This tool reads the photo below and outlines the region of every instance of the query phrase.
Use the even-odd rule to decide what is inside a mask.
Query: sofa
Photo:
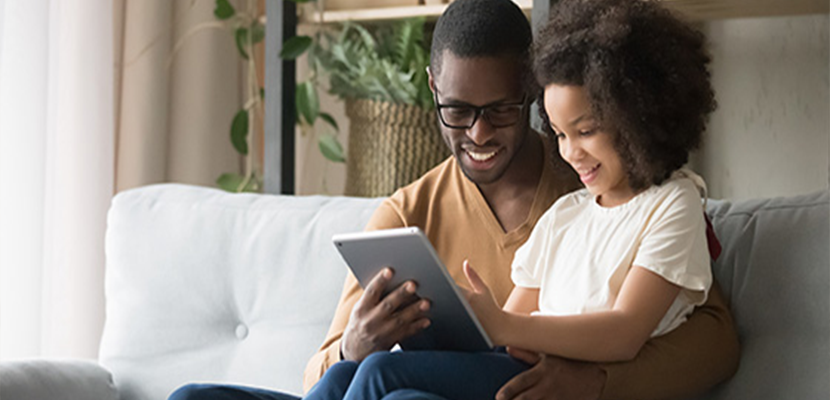
[[[165,183],[126,191],[115,196],[109,213],[106,240],[106,320],[98,361],[35,360],[0,363],[0,397],[4,400],[66,399],[71,400],[164,400],[176,387],[189,382],[224,382],[257,386],[300,394],[304,365],[323,339],[339,297],[346,269],[331,243],[332,234],[361,230],[381,199],[230,194],[213,189]],[[802,196],[734,202],[709,200],[707,209],[724,250],[712,267],[731,304],[742,344],[741,364],[734,378],[697,398],[703,399],[827,399],[830,393],[830,207],[828,191]]]

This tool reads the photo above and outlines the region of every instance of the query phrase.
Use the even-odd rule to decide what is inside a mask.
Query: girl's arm
[[[492,340],[498,345],[508,345],[538,352],[589,361],[621,361],[633,359],[650,336],[677,296],[680,288],[647,269],[634,266],[627,276],[612,310],[571,316],[532,316],[503,311],[488,305],[484,299],[492,299],[489,289],[468,265],[464,269],[477,298],[471,301],[478,312],[485,316],[480,318]]]
[[[507,312],[515,314],[529,315],[534,311],[538,310],[539,289],[521,287],[516,286],[511,292],[502,309]]]
[[[529,315],[533,312],[538,310],[539,289],[530,288],[515,286],[502,309],[506,312],[521,315]],[[532,365],[536,364],[540,359],[540,353],[531,351],[515,346],[506,346],[506,351],[512,356],[525,362]]]

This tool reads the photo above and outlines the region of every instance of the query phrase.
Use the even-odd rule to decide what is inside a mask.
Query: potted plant
[[[350,21],[335,29],[319,29],[313,37],[298,35],[284,42],[280,57],[292,60],[308,52],[309,78],[296,86],[297,123],[304,135],[312,134],[317,137],[319,149],[327,160],[347,163],[346,194],[358,196],[383,196],[412,181],[449,155],[441,140],[426,72],[429,56],[424,44],[425,18],[413,18],[379,26],[373,31]],[[255,80],[256,61],[252,47],[263,40],[265,26],[253,2],[248,2],[242,11],[235,10],[228,0],[216,0],[215,17],[233,33],[240,56],[246,61],[250,79],[246,84],[246,98],[230,125],[230,142],[245,161],[244,173],[225,173],[217,179],[217,186],[229,191],[260,191],[262,178],[248,144],[253,142],[254,121],[262,115],[264,91]],[[345,101],[347,114],[350,119],[350,144],[347,156],[337,136],[339,127],[332,116],[320,110],[318,92],[321,88]],[[318,118],[327,123],[329,130],[316,132],[313,127]],[[310,0],[290,0],[300,4]]]
[[[426,70],[429,57],[424,44],[424,18],[413,18],[379,26],[373,32],[355,22],[347,22],[335,30],[320,30],[313,37],[297,36],[284,44],[283,57],[295,57],[308,51],[309,79],[297,84],[296,101],[299,122],[304,132],[310,132],[318,117],[326,121],[336,134],[338,127],[330,115],[320,112],[318,92],[326,84],[328,92],[346,101],[346,114],[350,117],[349,150],[346,156],[335,134],[325,133],[318,134],[320,150],[328,160],[347,163],[346,194],[358,196],[383,196],[412,181],[449,155],[440,137]]]

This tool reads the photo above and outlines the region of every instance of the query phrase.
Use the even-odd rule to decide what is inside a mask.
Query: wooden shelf
[[[668,7],[679,11],[694,20],[708,20],[736,18],[783,16],[814,14],[827,14],[830,10],[830,3],[826,0],[660,0]]]
[[[679,11],[693,20],[709,20],[735,18],[815,14],[830,14],[830,3],[826,0],[658,0],[664,2],[666,6]],[[420,16],[424,16],[430,19],[435,19],[443,13],[447,5],[435,5],[407,6],[324,11],[322,14],[312,11],[314,7],[306,8],[299,18],[302,24],[318,22],[327,23],[343,22],[349,20],[363,22],[394,20]],[[514,0],[527,14],[532,8],[533,0]]]
[[[343,22],[349,20],[363,22],[381,21],[402,19],[414,17],[424,16],[430,19],[437,19],[447,8],[448,4],[434,5],[405,6],[363,9],[336,10],[324,11],[322,14],[322,20],[320,13],[314,12],[308,12],[301,16],[300,23],[312,23],[317,22],[330,23]],[[512,0],[523,10],[528,14],[532,8],[533,0]]]

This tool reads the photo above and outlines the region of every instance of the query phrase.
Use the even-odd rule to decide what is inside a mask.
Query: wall
[[[807,193],[828,188],[828,177],[830,146],[830,101],[828,97],[828,58],[828,15],[742,19],[706,22],[702,28],[711,44],[713,79],[719,106],[712,118],[703,149],[693,159],[693,167],[701,173],[709,184],[710,196],[717,198],[742,199],[763,196],[776,196]]]

